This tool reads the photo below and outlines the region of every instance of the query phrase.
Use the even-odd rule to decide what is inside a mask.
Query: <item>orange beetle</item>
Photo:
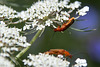
[[[48,51],[44,53],[47,54],[53,55],[51,54],[60,55],[65,55],[67,57],[72,58],[72,55],[67,51],[63,49],[51,49]]]
[[[73,16],[72,18],[68,20],[69,21],[63,24],[62,25],[61,27],[59,26],[53,30],[56,32],[59,31],[60,32],[65,30],[71,26],[74,22],[75,18]]]

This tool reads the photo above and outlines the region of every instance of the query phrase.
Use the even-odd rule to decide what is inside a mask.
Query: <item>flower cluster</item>
[[[56,28],[55,23],[59,25],[60,25],[67,21],[71,17],[70,14],[76,9],[79,11],[75,11],[77,12],[75,13],[80,15],[75,18],[77,19],[78,17],[79,19],[79,16],[84,16],[85,14],[86,16],[86,12],[89,11],[89,7],[87,6],[86,6],[79,10],[80,9],[77,9],[81,6],[81,2],[77,1],[73,2],[75,3],[70,3],[69,5],[70,0],[61,0],[63,1],[55,0],[43,0],[45,1],[40,1],[34,4],[29,8],[25,11],[23,11],[20,13],[19,14],[20,18],[24,19],[22,20],[27,20],[32,22],[26,22],[28,23],[24,26],[24,30],[29,29],[36,28],[36,30],[41,30],[45,28],[47,26],[51,26],[55,28]],[[64,11],[63,9],[67,9],[69,11]]]
[[[18,33],[22,30],[21,29],[15,28],[10,28],[6,27],[6,25],[2,20],[0,23],[0,51],[1,51],[0,55],[4,56],[5,57],[9,57],[9,54],[11,54],[15,51],[19,51],[23,49],[25,47],[29,46],[31,45],[27,42],[26,41],[26,37],[24,36],[22,36]]]
[[[0,56],[0,67],[15,67],[15,65],[10,62],[7,58]]]
[[[17,12],[14,10],[5,6],[1,6],[0,9],[0,15],[1,17],[12,18],[12,19],[14,18],[18,18],[19,20],[13,23],[17,23],[25,21],[26,24],[25,25],[23,28],[23,30],[27,30],[25,29],[32,30],[30,29],[40,30],[44,29],[46,26],[50,26],[54,28],[58,27],[57,26],[57,25],[61,25],[68,20],[69,20],[70,16],[71,18],[71,13],[76,10],[77,10],[76,13],[77,14],[80,16],[75,17],[75,19],[80,18],[78,17],[83,16],[87,14],[86,12],[89,11],[89,7],[87,6],[86,6],[81,9],[78,8],[81,7],[81,2],[77,1],[73,2],[75,3],[70,3],[70,0],[60,0],[62,1],[56,0],[41,0],[35,3],[29,8],[28,7],[26,11]]]
[[[76,67],[86,67],[87,65],[87,63],[85,59],[82,59],[78,58],[75,62],[77,63],[73,66]]]
[[[58,57],[54,57],[53,55],[43,54],[44,53],[39,53],[39,55],[33,55],[29,54],[28,59],[29,60],[24,59],[23,61],[25,66],[26,65],[36,67],[69,67],[70,62],[69,62]]]
[[[17,12],[11,8],[8,7],[4,5],[5,6],[0,5],[0,17],[4,18],[5,19],[12,19],[16,17],[16,15],[15,15]]]
[[[69,67],[70,63],[70,62],[65,59],[64,58],[61,54],[59,57],[55,57],[55,56],[42,53],[39,53],[39,55],[33,55],[29,54],[27,61],[26,59],[23,60],[24,64],[24,65],[28,65],[29,67],[33,66],[34,67]],[[78,63],[72,66],[73,67],[86,67],[87,65],[86,61],[87,60],[83,59],[78,58],[78,60],[77,58],[75,62]]]

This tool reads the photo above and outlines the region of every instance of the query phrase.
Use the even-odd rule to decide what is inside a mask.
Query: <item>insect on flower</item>
[[[51,54],[60,55],[65,55],[65,57],[73,58],[72,57],[72,55],[67,51],[63,49],[51,49],[48,51],[44,53],[47,54],[53,55]]]
[[[96,30],[97,29],[85,30],[85,29],[89,28],[87,27],[82,29],[78,29],[74,28],[70,27],[70,26],[75,22],[73,21],[77,20],[78,16],[77,18],[73,17],[67,21],[65,22],[67,23],[65,23],[60,26],[58,26],[58,27],[53,29],[55,33],[56,32],[60,32],[64,31],[68,28],[72,29],[77,31],[84,32],[88,32]]]
[[[58,27],[54,29],[55,32],[59,31],[60,32],[65,30],[71,26],[74,22],[75,18],[73,17],[67,21],[65,22],[67,23],[62,24],[61,28],[59,25]]]

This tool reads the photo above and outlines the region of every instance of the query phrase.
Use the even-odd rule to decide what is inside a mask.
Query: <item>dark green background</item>
[[[37,39],[33,45],[27,52],[27,54],[26,52],[22,58],[21,56],[21,59],[26,58],[26,56],[30,53],[34,54],[38,54],[40,52],[44,52],[50,49],[64,49],[70,52],[73,56],[74,57],[70,60],[74,61],[76,58],[80,57],[78,58],[83,58],[87,59],[88,65],[88,67],[100,67],[100,62],[99,62],[93,59],[96,59],[92,57],[91,59],[91,54],[89,54],[88,49],[89,49],[88,45],[89,45],[90,40],[96,37],[100,38],[98,37],[100,36],[99,32],[100,34],[99,28],[100,30],[99,16],[100,18],[100,0],[77,0],[83,3],[81,4],[84,5],[88,5],[91,9],[92,7],[91,11],[95,12],[93,13],[88,13],[90,14],[94,14],[90,16],[92,16],[95,17],[96,15],[96,20],[94,17],[94,19],[90,17],[89,21],[90,20],[94,20],[96,21],[92,23],[94,23],[93,25],[89,25],[89,27],[95,28],[98,30],[86,33],[84,32],[79,32],[68,29],[69,30],[64,31],[64,33],[59,32],[54,33],[55,32],[50,28],[46,28],[46,29],[41,37]],[[0,3],[9,6],[18,11],[25,10],[27,9],[25,8],[29,8],[33,3],[37,1],[38,0],[0,0]],[[72,27],[76,27],[80,25],[79,24],[83,25],[81,23],[77,22],[73,24]],[[28,41],[30,41],[32,37],[33,36],[35,35],[33,34],[26,36],[28,37]],[[92,22],[84,21],[85,25],[84,24],[84,28],[87,23],[91,23]],[[87,15],[84,17],[83,18],[83,19],[87,19],[87,21],[89,17],[86,17]],[[70,0],[73,2],[76,0]],[[54,34],[54,35],[53,37],[53,32]],[[71,35],[70,33],[71,31]]]

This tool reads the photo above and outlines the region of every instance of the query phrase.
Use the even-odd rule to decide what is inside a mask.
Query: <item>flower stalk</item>
[[[31,46],[29,46],[23,49],[20,53],[16,55],[16,58],[20,58],[32,45],[39,36],[41,34],[42,30],[39,30],[35,35],[30,42]]]

